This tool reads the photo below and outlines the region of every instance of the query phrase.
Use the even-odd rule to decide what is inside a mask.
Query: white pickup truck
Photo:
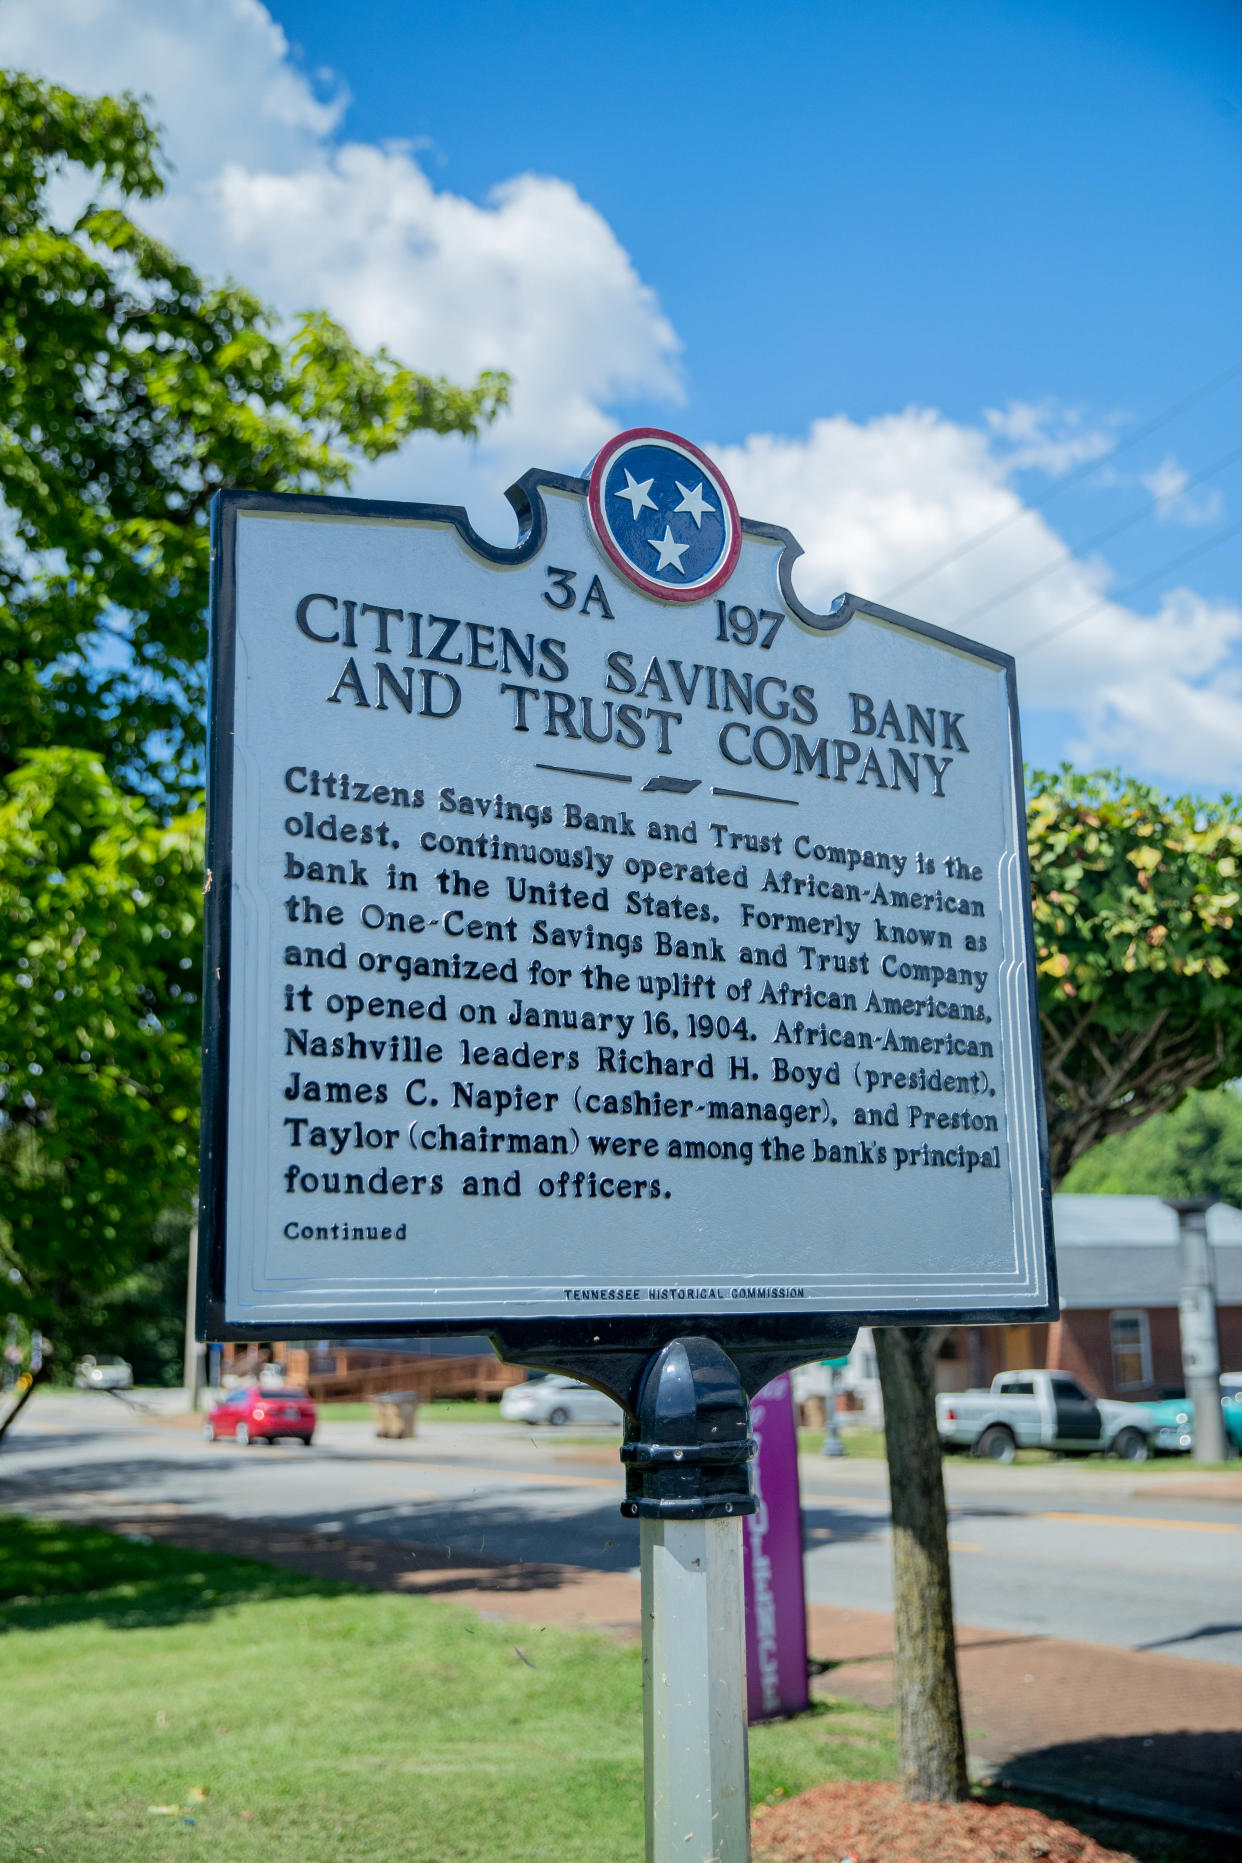
[[[1108,1452],[1133,1461],[1147,1460],[1157,1420],[1141,1405],[1091,1397],[1074,1378],[1062,1372],[1023,1370],[998,1374],[989,1391],[975,1390],[937,1395],[937,1422],[943,1448],[968,1447],[974,1455],[1005,1463],[1012,1462],[1018,1448],[1042,1448],[1062,1454]]]

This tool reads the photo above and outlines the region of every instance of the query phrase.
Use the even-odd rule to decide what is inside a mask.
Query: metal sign
[[[1013,661],[1005,655],[851,596],[812,614],[793,591],[798,545],[783,528],[742,518],[722,473],[689,441],[644,428],[610,441],[585,480],[532,471],[511,493],[521,532],[513,549],[485,543],[455,507],[225,493],[215,513],[201,1325],[209,1338],[520,1328],[587,1342],[685,1333],[809,1342],[809,1357],[862,1322],[1040,1319],[1055,1310]]]

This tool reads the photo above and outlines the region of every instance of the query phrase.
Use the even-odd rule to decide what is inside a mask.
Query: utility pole
[[[194,1414],[199,1410],[203,1380],[203,1366],[204,1348],[196,1339],[196,1312],[198,1248],[198,1200],[196,1196],[193,1201],[189,1240],[183,1364],[183,1382],[188,1410]]]
[[[1194,1458],[1208,1463],[1226,1460],[1228,1452],[1221,1407],[1220,1372],[1213,1251],[1207,1233],[1206,1215],[1216,1198],[1165,1199],[1178,1216],[1179,1231],[1180,1275],[1179,1317],[1183,1370],[1186,1392],[1194,1407]]]

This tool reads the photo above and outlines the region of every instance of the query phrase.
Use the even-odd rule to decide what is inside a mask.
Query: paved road
[[[205,1445],[186,1421],[159,1413],[169,1396],[141,1400],[158,1408],[134,1411],[104,1394],[40,1393],[0,1449],[0,1505],[68,1517],[158,1509],[198,1511],[242,1519],[270,1518],[316,1531],[451,1547],[457,1553],[630,1571],[637,1565],[637,1528],[617,1513],[622,1483],[608,1436],[596,1448],[550,1433],[505,1426],[425,1424],[415,1442],[379,1443],[366,1424],[325,1423],[313,1447]],[[1153,1650],[1242,1667],[1242,1500],[1169,1495],[1170,1482],[1108,1466],[999,1469],[955,1460],[947,1465],[957,1612],[965,1624]],[[802,1463],[809,1599],[817,1603],[877,1611],[890,1609],[887,1475],[883,1463],[806,1457]]]

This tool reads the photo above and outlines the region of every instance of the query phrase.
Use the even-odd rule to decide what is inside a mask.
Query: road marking
[[[1112,1526],[1133,1527],[1154,1530],[1198,1532],[1213,1534],[1234,1534],[1242,1532],[1242,1525],[1230,1523],[1177,1520],[1165,1520],[1143,1517],[1059,1511],[1028,1513],[1024,1518]]]

